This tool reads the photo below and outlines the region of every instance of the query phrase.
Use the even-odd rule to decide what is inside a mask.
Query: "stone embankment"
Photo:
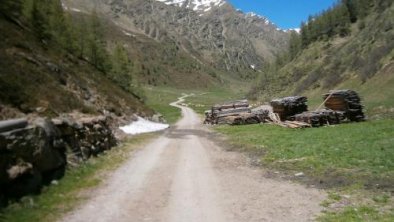
[[[19,198],[27,194],[40,192],[42,186],[60,178],[64,175],[67,166],[76,166],[80,163],[107,150],[116,145],[116,140],[110,127],[110,118],[103,116],[69,115],[65,115],[54,119],[35,118],[34,120],[18,119],[4,121],[0,121],[0,206],[4,206],[8,199]]]

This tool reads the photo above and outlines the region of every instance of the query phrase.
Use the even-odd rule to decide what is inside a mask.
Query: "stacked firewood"
[[[227,116],[222,118],[218,118],[218,124],[238,125],[255,124],[257,124],[261,122],[258,116],[252,113],[242,113],[240,114],[231,116]]]
[[[306,101],[307,103],[307,98],[302,96],[294,96],[290,97],[287,97],[279,99],[276,99],[271,101],[271,105],[273,109],[273,112],[278,114],[281,120],[290,120],[292,116],[307,111],[308,106],[307,108]]]
[[[314,127],[318,127],[320,126],[327,125],[340,124],[341,122],[344,118],[344,113],[339,111],[335,111],[328,109],[323,109],[321,110],[312,111],[308,112],[304,112],[300,114],[295,115],[294,118],[297,121],[304,122],[309,124]]]
[[[302,96],[294,96],[271,100],[271,106],[265,105],[250,110],[248,100],[241,100],[215,105],[210,110],[206,111],[206,118],[204,123],[215,124],[228,124],[232,125],[251,124],[262,123],[266,122],[290,128],[318,127],[318,126],[338,124],[346,120],[355,121],[360,121],[365,120],[360,98],[356,92],[351,90],[334,90],[324,95],[324,101],[316,111],[307,112],[307,98]],[[319,109],[324,104],[326,108]]]
[[[323,96],[325,100],[325,107],[332,110],[340,112],[343,112],[346,117],[347,118],[351,121],[363,121],[365,120],[365,116],[363,112],[363,107],[361,104],[361,100],[359,96],[356,91],[350,90],[333,90]]]
[[[252,109],[251,111],[253,115],[254,115],[258,118],[259,122],[263,123],[268,121],[269,120],[270,120],[269,116],[272,111],[272,107],[265,105],[264,105]]]
[[[311,127],[311,125],[307,123],[300,121],[291,121],[285,120],[287,121],[281,121],[279,115],[276,113],[271,112],[269,115],[269,119],[267,122],[271,124],[277,125],[283,127],[296,129],[300,128],[304,128]]]
[[[241,123],[246,121],[247,118],[249,122],[250,117],[232,118],[233,117],[241,116],[245,114],[251,114],[251,109],[249,108],[249,104],[247,100],[236,100],[238,101],[227,102],[223,104],[219,104],[215,105],[209,110],[205,112],[206,118],[204,122],[204,123],[211,124],[231,124],[231,121],[236,121]]]

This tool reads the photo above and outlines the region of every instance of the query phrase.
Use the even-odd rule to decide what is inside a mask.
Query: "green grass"
[[[378,222],[376,221],[385,222],[389,222],[394,221],[394,211],[382,213],[375,209],[375,208],[368,206],[361,206],[357,207],[346,207],[343,211],[339,212],[330,212],[318,218],[318,221],[325,222],[358,222],[363,221]]]
[[[82,201],[86,198],[86,193],[91,189],[100,184],[104,175],[108,172],[115,169],[124,161],[129,157],[133,150],[140,144],[150,138],[153,134],[147,134],[134,137],[118,147],[114,148],[105,154],[91,159],[84,164],[76,168],[69,169],[66,173],[65,177],[58,181],[58,185],[53,185],[44,188],[40,195],[30,196],[26,196],[19,202],[11,204],[0,213],[0,221],[15,222],[29,221],[34,222],[48,222],[57,220],[62,215],[76,207]]]
[[[318,175],[327,172],[337,171],[346,175],[367,176],[378,176],[382,178],[386,176],[394,176],[394,120],[382,120],[359,123],[338,125],[329,127],[315,128],[296,130],[270,125],[231,126],[222,126],[215,128],[220,132],[226,134],[232,142],[238,145],[247,145],[248,149],[265,153],[262,157],[263,163],[269,166],[296,171],[304,171],[314,175]]]
[[[183,92],[179,90],[169,88],[151,87],[150,88],[146,88],[145,91],[147,98],[146,104],[157,112],[158,112],[163,115],[167,122],[171,124],[175,123],[180,117],[181,113],[179,109],[175,107],[168,105],[172,102],[176,101],[178,97],[180,97]]]
[[[272,125],[219,126],[214,129],[227,136],[234,149],[251,153],[260,157],[262,165],[271,169],[279,170],[289,175],[302,171],[306,177],[299,180],[326,188],[329,192],[328,199],[320,204],[328,210],[319,217],[317,221],[394,221],[394,202],[392,195],[394,188],[394,119],[387,119],[359,123],[345,124],[327,127],[304,129],[290,129]],[[350,199],[343,198],[343,196],[351,196]],[[340,207],[331,207],[339,203]]]

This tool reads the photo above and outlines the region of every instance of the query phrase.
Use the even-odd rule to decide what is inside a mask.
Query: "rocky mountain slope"
[[[194,10],[195,11],[203,13],[211,10],[213,6],[214,7],[219,7],[225,4],[226,2],[223,0],[158,0],[156,1],[162,2],[168,5],[175,5],[179,7],[182,7]]]
[[[215,69],[231,73],[235,76],[244,75],[252,70],[251,67],[261,68],[265,61],[272,61],[279,52],[287,47],[289,34],[280,30],[266,19],[252,14],[246,14],[236,10],[228,3],[222,0],[196,1],[123,0],[100,0],[96,1],[84,0],[64,0],[63,2],[67,7],[84,11],[89,11],[96,9],[127,32],[144,35],[157,42],[166,44],[173,43],[176,48],[190,56],[196,64],[202,64],[210,66]]]

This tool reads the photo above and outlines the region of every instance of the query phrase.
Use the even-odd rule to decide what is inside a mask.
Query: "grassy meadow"
[[[375,120],[359,123],[352,123],[318,128],[300,129],[290,129],[272,125],[218,126],[214,129],[226,136],[234,149],[252,154],[260,160],[263,167],[282,172],[292,178],[308,184],[322,188],[332,194],[322,205],[326,208],[326,212],[317,220],[322,221],[394,221],[394,202],[393,198],[394,186],[394,119],[387,119],[383,120]],[[293,176],[302,172],[305,176],[299,177]]]
[[[385,188],[394,190],[394,138],[393,134],[394,130],[394,120],[381,120],[377,121],[336,125],[327,127],[303,129],[296,130],[267,124],[261,125],[229,126],[219,126],[215,128],[217,131],[227,135],[232,144],[239,146],[243,150],[261,154],[262,164],[268,167],[278,169],[295,172],[303,172],[311,176],[319,179],[320,183],[324,186],[324,178],[333,179],[336,183],[326,185],[343,185],[357,183],[361,182],[367,186],[373,186],[379,181],[379,185]]]
[[[175,123],[180,117],[181,115],[180,111],[178,108],[168,105],[172,102],[176,101],[178,97],[180,97],[183,92],[175,89],[163,88],[156,88],[152,87],[150,88],[145,88],[145,93],[147,98],[146,103],[149,107],[163,115],[167,122],[171,124]]]

